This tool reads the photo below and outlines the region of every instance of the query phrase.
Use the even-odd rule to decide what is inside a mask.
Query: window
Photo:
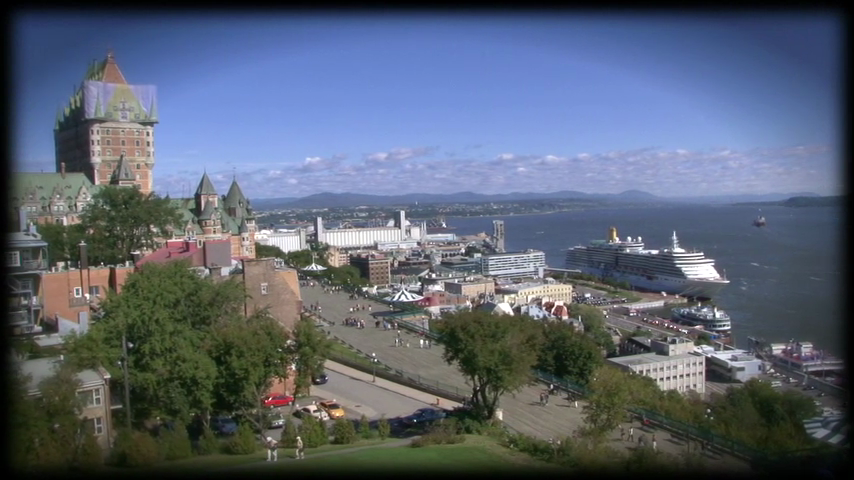
[[[141,176],[140,178],[140,174],[137,173],[136,176],[136,180],[140,180]]]
[[[151,153],[149,150],[146,155],[148,157],[152,156],[151,155]]]
[[[92,146],[93,145],[94,147],[95,143],[95,140],[93,139],[94,140],[90,140]]]
[[[126,146],[126,141],[123,139],[121,140],[120,141],[121,146]]]
[[[137,163],[136,165],[136,169],[139,170],[141,169],[141,164]],[[137,150],[137,155],[138,157],[139,153]]]
[[[96,143],[96,145],[100,146],[100,140],[97,140]]]
[[[103,417],[97,417],[93,418],[86,419],[92,432],[96,435],[104,435],[104,426]]]
[[[140,145],[141,147],[141,141],[139,140],[135,140],[135,146],[139,147]]]
[[[6,252],[6,266],[11,267],[16,267],[21,265],[20,257],[20,253],[18,251]]]
[[[106,139],[105,141],[107,146],[111,146],[111,139]]]
[[[111,130],[109,129],[105,129],[105,135],[111,135]]]
[[[33,289],[33,280],[29,278],[19,279],[20,286],[20,290],[23,291],[32,291]]]
[[[90,286],[89,288],[89,292],[90,296],[98,296],[100,291],[100,287],[96,285],[97,286]]]
[[[126,132],[125,131],[123,128],[121,131],[120,129],[120,135],[123,136],[124,136]]]
[[[146,137],[150,137],[150,133],[151,133],[150,131],[146,131]]]
[[[97,150],[97,156],[101,156],[101,150]]]
[[[90,129],[90,134],[94,134],[95,130],[94,129]]]
[[[93,389],[77,392],[77,398],[80,403],[84,408],[88,408],[97,406],[101,406],[103,402],[102,389],[100,388]]]
[[[136,150],[135,152],[135,156],[137,157],[141,156],[141,152],[140,150]],[[139,164],[137,164],[137,169],[139,169]]]
[[[121,150],[121,156],[126,156],[126,150]]]
[[[146,146],[149,147],[151,146],[151,142],[150,141],[146,141]]]
[[[268,293],[268,284],[266,283],[261,283],[261,294],[263,295],[267,295]]]
[[[136,136],[140,136],[141,135],[141,131],[137,129],[136,131],[135,129],[135,134]]]
[[[100,135],[100,129],[96,129],[96,134]]]
[[[74,287],[73,291],[73,295],[75,298],[79,298],[83,296],[82,288],[80,287]]]

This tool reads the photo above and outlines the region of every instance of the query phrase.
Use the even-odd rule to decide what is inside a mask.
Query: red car
[[[277,407],[288,406],[294,403],[294,397],[290,395],[285,395],[279,394],[277,395],[272,395],[264,397],[264,406],[269,407]]]

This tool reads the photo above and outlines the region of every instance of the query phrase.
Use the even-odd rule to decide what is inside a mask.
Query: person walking
[[[300,436],[296,436],[296,459],[304,459],[304,445],[302,440]]]
[[[539,403],[542,407],[544,404],[544,395],[541,391],[539,394]]]
[[[426,342],[427,349],[431,349],[431,340],[429,339],[427,339]]]
[[[629,442],[634,441],[634,437],[633,426],[630,426],[629,430],[629,434],[628,438]]]
[[[419,340],[419,348],[423,349],[424,347],[424,340],[425,339],[421,338]]]
[[[656,438],[655,434],[652,434],[652,445],[653,451],[657,451],[657,445]]]
[[[267,455],[267,461],[277,462],[277,455],[278,443],[273,438],[268,436],[266,437]]]

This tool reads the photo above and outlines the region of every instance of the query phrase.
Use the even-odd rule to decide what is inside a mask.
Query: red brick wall
[[[120,292],[128,274],[133,271],[133,267],[104,267],[85,270],[65,270],[58,272],[48,272],[43,275],[44,317],[52,318],[57,314],[69,321],[78,322],[78,313],[88,311],[89,307],[84,297],[74,298],[74,287],[81,287],[83,294],[89,293],[89,286],[98,286],[98,298],[105,299],[108,290],[112,288]]]

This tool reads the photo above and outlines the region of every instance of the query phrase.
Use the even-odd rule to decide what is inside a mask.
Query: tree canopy
[[[574,327],[564,322],[544,322],[543,327],[543,343],[538,354],[537,368],[551,373],[557,376],[571,380],[581,385],[587,385],[595,369],[604,363],[599,346],[590,337],[576,331]]]
[[[580,318],[584,326],[585,333],[591,337],[601,349],[610,354],[616,350],[613,340],[605,327],[605,316],[601,309],[594,306],[573,303],[570,307],[570,312],[571,316]]]
[[[331,342],[324,332],[317,328],[315,321],[306,316],[301,316],[294,331],[292,345],[297,375],[295,380],[297,393],[310,394],[311,379],[323,373],[325,363],[331,350]]]
[[[499,396],[506,393],[517,391],[530,381],[532,368],[536,364],[541,338],[541,330],[534,320],[526,316],[494,315],[488,312],[477,310],[447,314],[436,325],[437,332],[441,334],[444,347],[443,357],[448,364],[456,365],[472,386],[472,404],[475,414],[484,419],[492,418],[498,405]]]
[[[92,201],[85,208],[80,217],[83,228],[87,233],[86,241],[91,245],[88,254],[92,263],[118,264],[131,259],[131,253],[137,250],[155,249],[157,237],[169,237],[174,229],[181,225],[182,216],[176,207],[172,206],[169,199],[160,197],[153,193],[145,195],[137,188],[113,186],[103,186],[92,197]]]
[[[48,260],[50,265],[54,265],[58,262],[77,262],[80,258],[79,244],[87,238],[85,230],[82,224],[64,225],[51,223],[38,226],[38,231],[44,241],[48,243]]]
[[[591,438],[602,439],[608,433],[614,430],[626,418],[626,408],[631,405],[632,396],[630,383],[626,381],[626,374],[614,367],[606,365],[596,370],[589,385],[592,392],[587,399],[587,403],[584,407],[586,428],[586,432]]]

